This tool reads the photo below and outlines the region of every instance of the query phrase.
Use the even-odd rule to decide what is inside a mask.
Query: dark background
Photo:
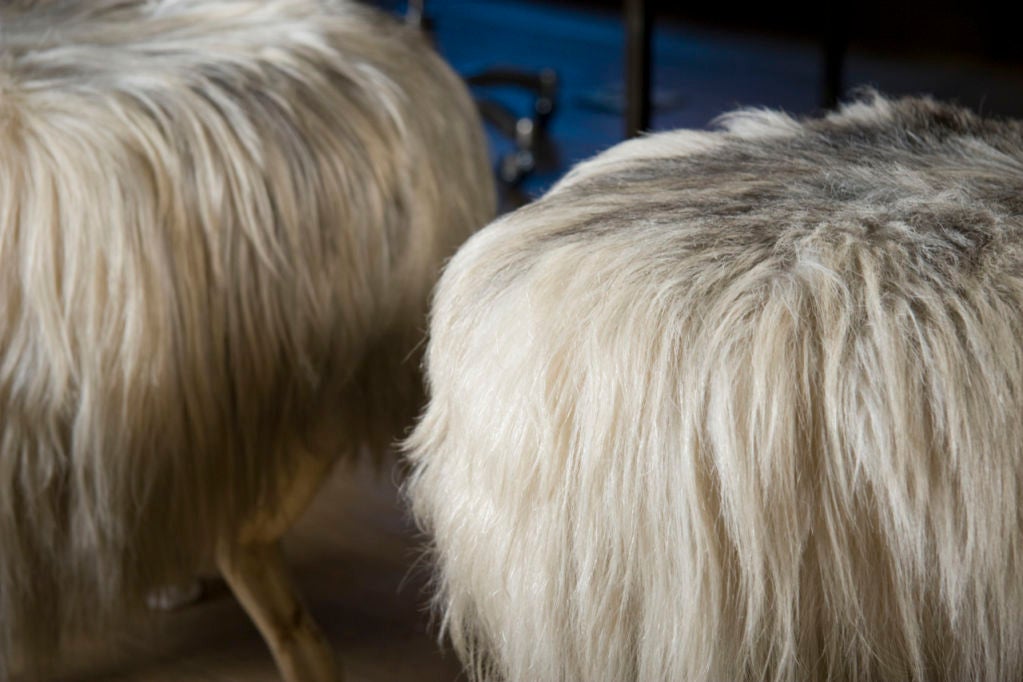
[[[859,88],[871,87],[891,95],[924,94],[959,103],[989,116],[1023,116],[1023,43],[1007,3],[950,1],[829,3],[813,5],[719,2],[688,3],[650,0],[653,18],[653,114],[649,130],[712,127],[716,116],[739,107],[774,107],[801,117],[823,114],[825,46],[841,47],[842,93],[847,98]],[[550,122],[548,143],[536,154],[537,168],[520,183],[521,199],[538,196],[572,165],[620,141],[624,135],[624,42],[623,2],[616,0],[560,0],[552,3],[529,0],[428,0],[426,4],[438,50],[466,77],[497,67],[518,69],[530,74],[549,67],[559,74],[556,113]],[[521,88],[473,88],[478,98],[499,101],[518,117],[532,114],[532,97]],[[496,166],[516,148],[510,140],[491,125],[491,146]],[[403,14],[406,0],[378,0],[394,12]]]
[[[749,31],[770,32],[780,36],[811,38],[819,36],[822,30],[839,28],[860,45],[897,52],[922,54],[956,52],[993,59],[1019,62],[1023,57],[1023,42],[1019,38],[1018,23],[1012,20],[1014,2],[974,2],[939,0],[928,2],[866,0],[862,2],[804,4],[798,3],[760,3],[684,2],[665,0],[648,0],[648,5],[661,19]],[[574,6],[581,9],[620,10],[622,4],[614,0],[565,0],[545,4]]]

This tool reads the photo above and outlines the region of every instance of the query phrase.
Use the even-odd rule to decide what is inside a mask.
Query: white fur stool
[[[743,111],[725,117],[716,132],[675,132],[627,142],[578,167],[543,199],[496,222],[469,241],[447,268],[436,297],[427,358],[432,402],[408,445],[416,470],[408,491],[419,519],[434,538],[442,621],[474,679],[519,682],[716,682],[750,680],[1014,680],[1023,671],[1023,125],[990,121],[925,99],[893,102],[870,96],[822,120],[798,121],[777,112]]]
[[[284,677],[291,682],[335,680],[331,655],[286,577],[276,541],[301,512],[334,461],[367,446],[383,452],[419,409],[422,392],[418,364],[428,295],[444,258],[492,215],[494,197],[480,124],[464,86],[417,34],[351,1],[330,0],[21,0],[0,7],[0,679],[5,679],[13,651],[24,652],[30,668],[51,654],[62,630],[84,621],[94,628],[141,601],[147,589],[179,580],[213,557],[268,641]]]

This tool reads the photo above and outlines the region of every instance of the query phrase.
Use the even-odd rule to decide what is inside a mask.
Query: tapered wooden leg
[[[330,460],[304,453],[297,456],[298,465],[289,480],[281,482],[280,506],[271,514],[257,514],[242,530],[235,542],[224,544],[218,552],[218,566],[234,594],[256,625],[271,650],[284,682],[341,682],[343,676],[324,637],[306,609],[288,576],[280,544],[280,538],[300,516],[328,474],[331,466]]]
[[[284,682],[341,682],[342,676],[328,644],[306,609],[288,577],[279,542],[240,545],[222,553],[218,558],[219,567],[235,595],[254,622],[270,648]]]

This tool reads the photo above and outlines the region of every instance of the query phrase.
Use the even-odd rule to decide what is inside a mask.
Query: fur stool
[[[895,101],[869,95],[822,120],[799,121],[771,111],[742,111],[726,116],[716,132],[674,132],[625,143],[578,167],[543,199],[492,224],[467,243],[445,271],[436,297],[428,356],[430,408],[408,444],[415,469],[408,491],[418,517],[434,539],[443,624],[474,679],[514,682],[688,682],[832,680],[1019,680],[1023,669],[1023,125],[993,121],[926,99]]]
[[[109,622],[153,587],[172,583],[212,558],[263,633],[286,681],[336,679],[330,653],[287,580],[277,541],[303,509],[334,461],[366,447],[382,452],[418,411],[422,392],[416,351],[424,331],[426,301],[443,259],[492,215],[494,199],[480,124],[464,87],[418,35],[353,2],[340,0],[19,0],[0,8],[0,680],[17,650],[31,667],[51,652],[62,630],[80,623]]]

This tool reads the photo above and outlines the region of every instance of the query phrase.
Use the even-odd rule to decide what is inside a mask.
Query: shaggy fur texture
[[[351,2],[332,0],[56,0],[5,4],[0,11],[0,679],[13,641],[48,655],[61,628],[86,616],[92,625],[153,585],[190,571],[258,509],[268,514],[299,450],[331,457],[351,453],[363,444],[385,447],[416,412],[421,394],[416,349],[424,332],[426,301],[442,261],[475,229],[492,217],[493,197],[482,131],[465,88],[419,36]]]
[[[443,276],[435,301],[428,358],[431,403],[409,444],[416,470],[408,491],[418,517],[435,540],[442,621],[475,680],[554,682],[794,680],[1019,680],[1023,672],[1023,125],[992,121],[925,99],[898,101],[869,96],[822,120],[798,121],[773,111],[742,111],[725,117],[717,132],[677,132],[628,142],[578,167],[542,200],[492,224],[463,247]]]

